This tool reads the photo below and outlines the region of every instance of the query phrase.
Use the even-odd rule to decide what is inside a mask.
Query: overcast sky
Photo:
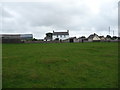
[[[97,33],[99,35],[103,35],[105,36],[110,33],[109,32],[108,28],[110,25],[111,29],[111,37],[113,34],[113,29],[114,31],[114,35],[117,35],[118,37],[118,1],[120,0],[39,0],[42,2],[4,2],[0,3],[0,25],[2,26],[0,32],[1,33],[29,33],[33,34],[35,38],[41,39],[45,37],[45,33],[55,31],[65,31],[69,30],[70,31],[70,35],[71,37],[75,36],[80,37],[80,36],[84,36],[88,37],[89,35],[93,33]]]

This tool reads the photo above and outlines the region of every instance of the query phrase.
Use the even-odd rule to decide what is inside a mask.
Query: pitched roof
[[[53,32],[53,35],[69,35],[69,33],[67,32]]]
[[[80,37],[77,39],[86,39],[86,37],[84,36]]]
[[[95,34],[92,34],[87,38],[92,39],[95,37],[93,36],[98,36],[98,35],[94,33]]]
[[[103,36],[99,36],[99,38],[106,38]]]

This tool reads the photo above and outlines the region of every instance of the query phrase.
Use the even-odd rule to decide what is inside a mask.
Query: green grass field
[[[43,44],[45,43],[37,44],[3,44],[2,47],[3,77],[3,88],[117,88],[118,86],[118,43],[106,42],[99,42],[97,43],[53,43]]]

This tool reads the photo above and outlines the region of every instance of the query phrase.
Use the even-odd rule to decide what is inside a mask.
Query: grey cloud
[[[14,17],[7,11],[5,11],[7,10],[3,8],[0,15],[3,17],[7,18]]]
[[[10,11],[14,11],[18,16],[14,15],[12,15],[8,12],[4,10],[4,17],[2,18],[9,17],[9,19],[7,19],[3,20],[3,32],[31,32],[36,35],[33,36],[40,38],[42,37],[43,39],[45,33],[48,31],[52,31],[54,29],[68,29],[72,32],[77,32],[82,34],[87,33],[91,30],[91,32],[94,31],[100,33],[105,32],[108,30],[108,26],[117,27],[117,18],[118,20],[117,13],[117,0],[114,2],[114,0],[110,2],[104,3],[104,1],[101,1],[100,10],[98,14],[94,14],[91,10],[86,3],[81,3],[80,5],[77,1],[79,0],[75,0],[73,4],[72,3],[64,2],[59,3],[55,2],[49,2],[31,3],[5,3],[3,9],[4,7],[6,8]],[[93,27],[96,30],[92,30]],[[80,1],[82,2],[84,0]],[[70,0],[72,1],[74,0]],[[112,3],[113,1],[114,3]],[[87,3],[87,0],[86,1]]]

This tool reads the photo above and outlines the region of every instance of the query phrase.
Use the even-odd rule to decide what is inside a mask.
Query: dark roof
[[[49,33],[51,32],[47,33],[46,34],[46,35],[50,34],[50,35],[54,33]]]
[[[83,36],[81,37],[77,38],[79,39],[85,39],[87,37]]]
[[[53,32],[53,35],[69,35],[69,33],[67,32]]]
[[[99,36],[99,38],[104,38],[104,36]]]
[[[95,34],[91,34],[88,38],[90,39],[93,39],[95,35],[98,36],[98,35],[94,33]]]
[[[90,39],[94,38],[94,35],[93,34],[88,37]]]
[[[109,35],[107,35],[106,38],[111,38],[111,36]]]
[[[117,36],[113,36],[112,38],[119,38]]]

